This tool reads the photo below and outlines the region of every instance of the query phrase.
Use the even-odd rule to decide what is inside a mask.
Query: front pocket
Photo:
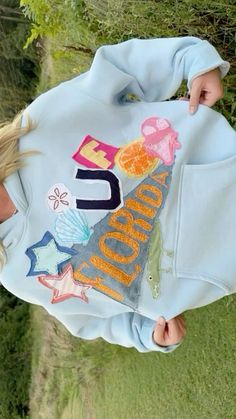
[[[177,277],[181,277],[199,279],[208,281],[223,288],[227,294],[236,288],[236,155],[221,162],[203,165],[183,165],[181,175],[178,206],[177,226],[175,246],[175,252],[174,269]]]

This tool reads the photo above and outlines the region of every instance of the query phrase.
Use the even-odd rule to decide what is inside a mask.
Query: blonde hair
[[[35,152],[30,152],[20,153],[18,149],[18,141],[20,137],[32,130],[35,126],[28,116],[27,126],[22,128],[21,125],[22,116],[23,112],[21,112],[10,122],[6,122],[0,123],[0,183],[2,183],[6,178],[19,169],[24,165],[23,158],[33,154]],[[1,271],[6,262],[6,254],[4,246],[0,240],[0,271]]]

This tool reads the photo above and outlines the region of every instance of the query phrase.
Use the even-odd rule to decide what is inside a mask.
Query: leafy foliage
[[[207,40],[212,43],[223,57],[231,62],[231,70],[226,79],[225,96],[224,100],[217,104],[215,109],[224,114],[234,127],[236,124],[235,109],[236,105],[235,98],[236,72],[235,47],[235,26],[236,22],[235,13],[235,0],[226,1],[204,0],[200,1],[188,0],[160,0],[162,1],[149,0],[144,2],[127,0],[86,0],[84,3],[84,11],[80,15],[87,23],[90,30],[97,30],[99,35],[106,36],[109,43],[123,41],[134,37],[143,38],[162,37],[185,36],[195,36]]]
[[[235,56],[235,9],[234,0],[227,1],[223,0],[203,0],[199,2],[192,0],[163,0],[159,1],[153,0],[141,1],[135,0],[59,0],[55,2],[51,0],[21,0],[21,5],[26,16],[33,19],[33,24],[31,34],[27,41],[27,46],[39,36],[45,36],[50,38],[52,47],[51,53],[54,59],[55,68],[59,62],[68,67],[68,71],[61,71],[63,67],[59,65],[60,69],[53,82],[57,83],[64,77],[68,78],[81,71],[88,69],[93,53],[101,44],[122,42],[133,37],[144,38],[182,36],[197,36],[209,40],[217,49],[222,56],[231,62],[232,69],[226,79],[225,98],[217,104],[216,109],[225,115],[232,125],[236,124],[235,111],[235,83],[236,79],[235,72],[236,67]]]
[[[27,50],[23,51],[23,47],[25,40],[29,34],[29,22],[24,16],[20,10],[17,1],[9,0],[3,0],[0,6],[0,64],[1,68],[0,77],[0,120],[10,119],[28,103],[34,95],[38,71],[38,63],[39,59],[36,54],[33,46],[29,47]]]
[[[76,13],[77,2],[69,0],[61,1],[55,3],[53,0],[21,0],[20,5],[25,16],[33,22],[32,25],[31,34],[28,38],[24,48],[26,48],[36,39],[40,36],[40,37],[47,36],[52,36],[59,32],[59,31],[63,31],[69,27],[69,22],[64,19],[65,8],[71,7]]]

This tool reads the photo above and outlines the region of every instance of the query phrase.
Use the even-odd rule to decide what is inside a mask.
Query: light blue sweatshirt
[[[189,115],[187,102],[180,101],[167,101],[177,90],[183,79],[187,79],[189,88],[195,77],[219,66],[223,77],[230,67],[209,43],[193,37],[178,38],[142,40],[135,39],[117,45],[103,46],[97,52],[90,70],[72,80],[63,83],[37,98],[24,112],[23,126],[29,115],[37,127],[19,140],[19,151],[37,150],[41,153],[27,159],[26,166],[5,180],[5,187],[18,210],[17,214],[0,225],[0,236],[7,250],[7,263],[1,274],[0,280],[8,290],[23,300],[42,306],[66,326],[73,335],[88,339],[101,337],[109,342],[135,348],[141,352],[156,350],[167,352],[173,350],[176,346],[161,348],[153,342],[152,335],[157,318],[162,315],[168,320],[187,310],[206,305],[236,290],[236,277],[235,238],[236,234],[236,144],[235,133],[223,116],[205,106],[200,106],[195,115]],[[128,93],[139,97],[140,101],[126,101]]]

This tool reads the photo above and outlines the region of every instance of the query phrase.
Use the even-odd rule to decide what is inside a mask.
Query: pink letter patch
[[[114,166],[114,159],[116,154],[119,150],[119,148],[106,144],[88,135],[84,140],[76,152],[71,156],[75,161],[89,168],[96,168],[109,169]]]

